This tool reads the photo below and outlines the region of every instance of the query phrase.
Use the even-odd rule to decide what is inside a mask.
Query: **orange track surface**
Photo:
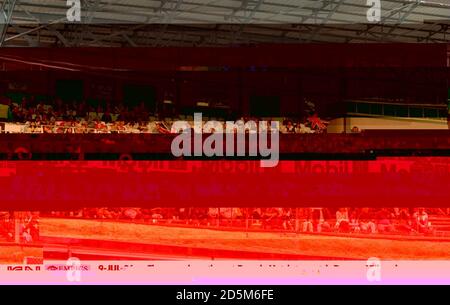
[[[439,240],[397,240],[389,238],[384,239],[378,238],[360,238],[333,236],[310,235],[290,233],[274,233],[231,231],[224,231],[194,228],[185,228],[140,224],[92,220],[41,218],[41,235],[51,237],[64,237],[76,239],[85,239],[109,241],[119,241],[132,243],[171,246],[178,246],[190,248],[207,248],[211,249],[255,252],[285,255],[298,255],[322,257],[335,257],[357,259],[366,259],[370,257],[377,257],[381,259],[450,259],[450,242]]]

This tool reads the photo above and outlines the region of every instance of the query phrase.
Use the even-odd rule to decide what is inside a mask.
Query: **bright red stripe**
[[[449,206],[450,196],[448,189],[450,182],[450,158],[387,158],[374,161],[280,161],[277,168],[259,168],[259,161],[147,161],[115,162],[91,161],[87,162],[73,161],[56,162],[52,161],[6,161],[1,163],[0,178],[0,209],[62,210],[67,208],[97,206],[263,206],[353,206],[376,206],[380,207],[397,206],[425,206],[440,207]]]

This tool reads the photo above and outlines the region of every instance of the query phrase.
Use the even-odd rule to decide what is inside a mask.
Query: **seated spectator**
[[[307,232],[311,233],[315,231],[313,229],[312,214],[309,212],[307,212],[306,215],[306,217],[302,225],[302,232]]]
[[[253,208],[252,214],[252,218],[255,219],[260,219],[262,214],[261,209],[262,208],[255,208],[254,210]]]
[[[331,228],[328,222],[326,221],[324,213],[325,212],[323,208],[312,208],[311,211],[311,218],[313,227],[313,231],[319,233],[325,231],[330,231]]]
[[[386,208],[382,208],[376,215],[377,223],[377,228],[378,232],[383,233],[395,232],[395,228],[391,221],[393,217],[393,215]]]
[[[287,133],[295,133],[295,127],[292,122],[292,121],[289,120],[285,122],[284,127],[284,131]]]
[[[219,218],[219,208],[208,208],[207,217],[208,221],[207,225],[209,225],[214,224],[212,225],[218,224]]]
[[[297,124],[295,131],[297,133],[303,134],[310,133],[314,133],[314,129],[313,131],[312,129],[308,127],[304,124],[298,123],[300,124]]]
[[[304,211],[305,221],[303,222],[302,231],[305,232],[316,232],[318,233],[331,231],[331,227],[329,223],[327,222],[324,214],[326,214],[327,210],[328,209],[318,208],[311,208]]]
[[[14,220],[12,219],[12,215],[8,212],[1,212],[0,215],[0,235],[6,237],[8,241],[12,241],[14,238]]]
[[[123,216],[127,219],[133,220],[138,218],[139,216],[139,210],[134,208],[128,208],[123,211]]]
[[[357,217],[359,224],[360,231],[364,233],[376,233],[377,231],[377,227],[375,223],[375,216],[371,211],[369,208],[362,208],[359,214]]]
[[[396,231],[400,232],[401,233],[411,233],[415,231],[412,226],[411,216],[409,213],[408,209],[404,208],[405,209],[399,209],[397,213],[395,218],[396,220]]]
[[[238,219],[243,219],[244,214],[243,213],[242,209],[240,208],[233,208],[233,218]]]
[[[193,208],[191,214],[192,212],[192,217],[195,221],[197,225],[203,224],[207,224],[208,222],[208,208]]]
[[[220,214],[221,218],[226,219],[231,219],[233,217],[232,212],[233,214],[233,209],[229,207],[222,207],[224,208],[220,208]]]
[[[278,218],[280,216],[279,211],[277,208],[266,208],[262,216],[263,220],[264,220],[263,225],[265,227],[268,225],[273,226]]]
[[[417,232],[422,233],[428,234],[433,232],[431,225],[428,218],[428,214],[426,212],[424,208],[419,208],[413,215],[413,224],[417,231]]]
[[[151,210],[150,211],[152,222],[153,224],[157,224],[159,220],[163,219],[163,213],[161,208],[155,208]]]
[[[262,212],[261,208],[254,208],[252,212],[251,213],[252,225],[261,225]]]
[[[97,214],[96,218],[101,219],[112,219],[113,217],[110,211],[106,208],[100,208],[97,210]],[[134,219],[133,217],[132,219]]]
[[[350,224],[348,212],[347,208],[340,208],[336,213],[336,220],[335,229],[339,232],[347,233],[350,231],[350,227],[349,224]]]
[[[357,210],[353,210],[350,214],[349,219],[349,228],[351,232],[355,232],[358,233],[361,231],[359,223],[358,214]]]
[[[39,224],[38,213],[32,212],[27,212],[27,214],[22,224],[20,224],[19,229],[20,235],[23,241],[29,243],[29,242],[38,241],[39,239]]]
[[[283,229],[288,230],[293,230],[294,227],[293,226],[291,222],[292,213],[292,209],[288,208],[283,208],[282,211],[282,225]]]

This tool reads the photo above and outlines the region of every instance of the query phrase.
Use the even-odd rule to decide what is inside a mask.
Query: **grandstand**
[[[83,1],[81,23],[67,21],[65,1],[2,0],[0,7],[0,75],[0,160],[0,183],[10,191],[0,193],[0,242],[18,252],[17,257],[37,255],[36,246],[49,258],[64,259],[74,252],[87,259],[181,259],[192,258],[315,259],[363,259],[374,255],[386,259],[448,259],[450,251],[449,168],[450,31],[449,27],[450,5],[445,1],[385,0],[380,21],[368,24],[366,1],[281,1]],[[178,131],[171,128],[174,121],[186,121],[197,134],[204,131],[193,124],[194,113],[202,113],[204,122],[208,121],[278,122],[280,159],[287,162],[272,171],[261,171],[250,157],[175,158],[170,146]],[[17,251],[18,244],[34,249]]]

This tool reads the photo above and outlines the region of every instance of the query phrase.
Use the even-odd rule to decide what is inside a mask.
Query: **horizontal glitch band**
[[[274,206],[309,207],[313,206],[334,207],[393,207],[410,206],[447,207],[450,202],[448,187],[450,183],[450,158],[382,158],[372,161],[280,161],[277,167],[263,169],[258,161],[55,161],[0,161],[0,210],[59,210],[89,207],[181,207],[242,206],[247,207]]]
[[[313,155],[329,154],[358,155],[364,154],[389,155],[394,154],[399,155],[417,152],[422,155],[445,155],[450,149],[450,130],[389,130],[385,131],[369,131],[359,134],[279,134],[279,156],[296,154]],[[88,155],[129,154],[155,156],[171,155],[171,144],[177,134],[2,134],[0,144],[0,156],[5,159],[9,154],[13,160],[13,155],[21,154],[21,159],[30,159],[35,154],[81,154]],[[249,135],[246,135],[244,140],[246,156],[249,156]],[[203,133],[203,142],[210,136]],[[270,147],[271,141],[270,135],[267,141]],[[226,147],[226,140],[223,144],[225,153]]]

